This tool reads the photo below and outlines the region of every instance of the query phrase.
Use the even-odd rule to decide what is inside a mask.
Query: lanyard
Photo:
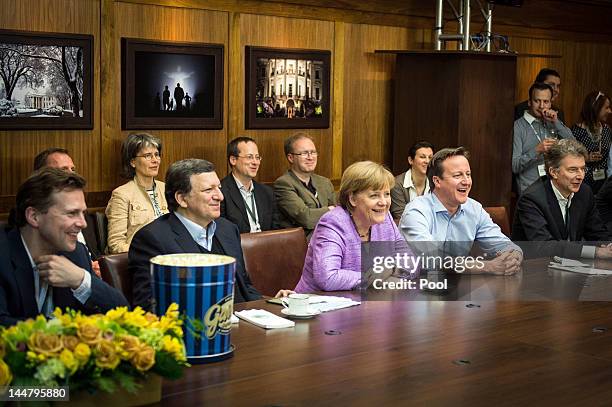
[[[255,223],[257,231],[261,231],[256,211],[255,204],[254,194],[252,191],[251,196],[251,208],[245,198],[245,205],[247,212],[247,213],[251,220]]]
[[[542,139],[539,133],[538,133],[533,125],[533,122],[529,123],[533,131],[539,142],[542,142]]]

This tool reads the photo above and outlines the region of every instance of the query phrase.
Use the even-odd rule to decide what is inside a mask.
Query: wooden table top
[[[431,301],[367,301],[358,306],[326,313],[309,320],[297,320],[294,329],[265,330],[242,321],[232,329],[232,342],[236,347],[235,356],[227,361],[190,367],[180,381],[164,381],[162,405],[236,405],[257,406],[346,405],[369,406],[395,403],[432,406],[463,405],[475,406],[486,405],[612,405],[612,331],[612,302],[597,301]],[[561,272],[565,278],[541,268],[543,263],[534,262],[530,268],[547,274],[539,280],[553,282],[561,278],[585,285],[585,278],[578,279],[570,273]],[[257,301],[236,305],[236,309],[263,308],[282,316],[279,306]],[[485,277],[490,284],[506,287],[509,281],[521,280],[530,275],[527,270],[524,277]],[[587,281],[587,286],[607,285],[607,278],[601,278],[595,283]],[[355,293],[345,292],[333,294],[356,297]],[[340,331],[338,335],[329,335],[330,331]]]

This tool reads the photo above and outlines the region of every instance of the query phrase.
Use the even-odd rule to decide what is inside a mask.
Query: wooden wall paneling
[[[595,43],[571,41],[557,41],[538,39],[518,38],[514,37],[510,40],[519,53],[534,53],[559,54],[562,58],[518,58],[516,88],[516,102],[528,99],[528,89],[539,70],[544,67],[550,67],[559,71],[562,78],[562,85],[558,105],[565,111],[566,123],[569,127],[579,120],[579,114],[585,95],[592,91],[600,90],[608,94],[612,91],[612,77],[609,73],[609,68],[612,64],[612,44],[606,43]]]
[[[337,68],[333,70],[332,80],[333,92],[334,96],[331,107],[333,111],[332,119],[333,139],[332,179],[341,179],[343,168],[343,153],[344,105],[344,79],[346,71],[346,65],[344,64],[345,52],[345,23],[338,21],[335,25],[335,39],[333,59],[334,61],[333,65]]]
[[[344,70],[344,89],[342,166],[344,168],[356,161],[369,160],[391,164],[391,141],[393,125],[393,103],[402,103],[393,100],[393,87],[395,63],[395,54],[374,54],[375,49],[418,49],[422,47],[423,35],[422,30],[357,24],[344,24],[345,47]]]
[[[458,112],[457,145],[463,145],[471,152],[470,163],[474,175],[471,196],[479,200],[486,206],[509,206],[512,180],[511,164],[513,128],[514,82],[516,74],[516,58],[503,56],[491,57],[485,54],[475,58],[461,60],[463,74],[460,73],[458,101]],[[445,146],[441,145],[435,147],[440,148]]]
[[[130,132],[121,130],[120,96],[121,92],[121,48],[120,39],[124,37],[166,41],[221,44],[225,45],[224,58],[224,79],[227,84],[228,72],[228,13],[222,12],[171,7],[151,6],[114,2],[113,17],[105,21],[104,29],[114,34],[103,38],[111,44],[104,44],[109,81],[105,86],[103,106],[104,136],[105,152],[109,154],[103,164],[104,188],[110,190],[124,182],[119,176],[119,153],[121,143]],[[159,178],[163,179],[166,170],[171,163],[184,158],[204,158],[218,165],[219,176],[225,175],[225,144],[227,137],[227,85],[224,89],[224,130],[152,130],[151,133],[161,138],[163,143],[163,157]]]
[[[31,31],[86,34],[93,35],[93,111],[94,128],[90,130],[54,130],[0,131],[0,196],[6,196],[6,199],[0,199],[0,212],[4,212],[13,205],[15,194],[19,185],[25,180],[32,170],[33,159],[38,152],[49,147],[61,147],[69,149],[78,171],[88,180],[87,190],[97,190],[100,186],[99,174],[101,163],[99,130],[100,96],[99,78],[100,74],[99,51],[100,42],[98,34],[100,25],[99,0],[2,0],[0,7],[0,26],[4,29]]]
[[[358,1],[330,0],[244,0],[120,0],[124,2],[202,9],[271,15],[280,17],[317,19],[358,24],[369,24],[374,21],[379,25],[432,30],[434,25],[435,2],[423,0],[405,0],[401,2],[385,0]],[[551,0],[526,1],[521,8],[501,6],[496,6],[493,15],[493,31],[500,34],[555,39],[597,41],[612,42],[612,28],[607,22],[611,7],[609,0],[604,0],[596,4],[587,4],[583,1]],[[471,32],[483,31],[484,20],[478,9],[473,5]],[[453,16],[450,7],[444,5],[445,29],[453,24]]]
[[[228,80],[229,87],[234,87],[231,92],[230,109],[231,120],[229,122],[228,139],[241,135],[246,135],[256,140],[260,154],[264,157],[257,179],[262,182],[272,182],[287,169],[287,163],[283,151],[283,143],[286,138],[297,131],[303,131],[313,138],[320,153],[316,173],[332,178],[333,142],[333,111],[330,120],[329,129],[290,130],[246,130],[244,114],[245,76],[245,45],[272,47],[331,50],[334,54],[334,23],[325,21],[277,17],[249,14],[241,14],[239,18],[240,35],[239,52],[232,52],[232,65],[231,76]],[[332,102],[334,98],[333,86],[330,86]],[[332,75],[336,68],[332,57]]]
[[[406,152],[415,141],[424,140],[432,142],[437,150],[446,147],[464,146],[472,152],[471,166],[474,182],[471,196],[486,206],[508,206],[510,202],[512,127],[512,110],[514,99],[515,57],[506,55],[492,55],[476,53],[448,52],[398,53],[397,58],[395,92],[395,118],[393,148],[393,170],[397,174],[407,170]]]
[[[382,25],[431,29],[433,22],[434,5],[427,6],[429,16],[421,16],[417,11],[411,15],[403,14],[385,7],[380,1],[374,2],[368,7],[368,2],[330,2],[323,0],[308,4],[304,1],[291,1],[231,0],[119,0],[131,3],[214,10],[251,14],[262,14],[278,17],[362,23],[368,24],[374,21]],[[419,3],[423,0],[415,0]]]

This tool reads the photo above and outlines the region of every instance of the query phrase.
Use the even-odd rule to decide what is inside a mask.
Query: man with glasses
[[[252,233],[274,229],[276,225],[273,189],[268,186],[258,183],[254,179],[257,174],[262,158],[259,153],[257,145],[254,140],[248,137],[238,137],[229,142],[227,149],[227,158],[232,172],[220,181],[225,199],[221,203],[221,216],[237,225],[241,233]]]
[[[468,256],[475,242],[487,255],[495,258],[468,267],[466,262],[465,273],[487,273],[501,275],[510,275],[519,271],[522,260],[522,251],[504,235],[479,202],[469,198],[472,182],[468,151],[461,147],[457,148],[444,148],[434,155],[428,170],[428,175],[432,193],[417,197],[407,205],[400,222],[400,231],[409,243],[416,242],[412,247],[420,249],[414,253],[421,253],[420,247],[426,248],[428,254],[440,254],[461,257]]]
[[[516,241],[530,241],[523,247],[527,257],[558,256],[569,258],[612,258],[612,246],[587,245],[585,241],[600,242],[612,239],[599,215],[591,189],[583,183],[588,152],[584,146],[575,140],[561,140],[545,153],[546,174],[528,188],[518,201],[512,229],[512,238]]]
[[[320,217],[335,206],[336,199],[333,186],[330,180],[322,176],[314,174],[317,163],[318,154],[313,141],[309,136],[303,133],[297,133],[286,140],[284,144],[284,151],[290,166],[289,170],[275,181],[274,188],[275,199],[279,210],[280,216],[279,226],[284,228],[301,226],[309,238]]]

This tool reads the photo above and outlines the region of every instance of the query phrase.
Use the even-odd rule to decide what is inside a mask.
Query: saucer
[[[283,308],[280,312],[290,318],[299,319],[307,319],[312,318],[321,313],[320,310],[316,310],[310,313],[300,314],[296,314],[290,313],[289,309],[287,308]]]

